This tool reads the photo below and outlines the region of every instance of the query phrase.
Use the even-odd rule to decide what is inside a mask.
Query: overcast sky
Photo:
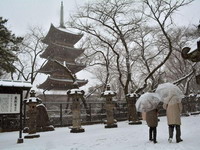
[[[80,6],[89,1],[97,1],[95,0],[0,0],[0,14],[4,19],[8,19],[7,26],[12,32],[18,36],[22,36],[26,34],[31,26],[33,27],[35,26],[39,26],[43,28],[47,32],[49,29],[51,23],[52,23],[56,26],[59,26],[60,16],[60,9],[61,1],[63,1],[64,7],[64,18],[66,22],[69,18],[69,15],[74,13],[76,10],[76,8]],[[193,3],[181,9],[176,15],[175,20],[176,24],[181,25],[189,26],[190,25],[196,25],[199,23],[200,15],[200,0],[195,0]],[[83,90],[92,85],[96,82],[98,83],[93,75],[83,71],[80,71],[77,75],[78,78],[83,79],[87,79],[90,81],[89,82]],[[36,80],[35,84],[37,85],[46,79],[46,76],[44,77],[40,75]]]
[[[64,18],[66,22],[69,17],[69,15],[73,13],[76,9],[78,6],[82,5],[86,2],[92,0],[0,0],[0,16],[3,16],[3,18],[8,19],[7,27],[17,35],[21,35],[25,34],[30,26],[40,26],[47,30],[49,29],[51,23],[52,23],[56,26],[60,25],[59,24],[60,10],[61,1],[63,1],[64,7]]]
[[[2,17],[9,20],[7,26],[11,31],[17,35],[22,35],[26,33],[27,33],[29,26],[39,26],[43,27],[47,32],[49,28],[51,23],[52,23],[56,26],[60,25],[59,24],[60,8],[61,1],[63,1],[64,5],[64,18],[66,22],[68,18],[69,20],[69,15],[73,13],[76,9],[76,7],[83,5],[85,2],[90,1],[94,1],[96,0],[0,0],[0,16],[4,16]],[[193,3],[181,9],[176,16],[176,23],[180,25],[184,25],[188,26],[189,25],[197,24],[199,23],[200,15],[200,0],[195,0]]]

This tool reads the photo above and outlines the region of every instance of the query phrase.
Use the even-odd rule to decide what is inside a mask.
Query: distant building
[[[84,80],[76,79],[75,74],[81,70],[86,67],[85,65],[76,63],[75,59],[81,55],[84,51],[83,49],[78,49],[73,46],[81,39],[83,35],[81,34],[75,34],[68,32],[65,28],[63,18],[63,3],[61,3],[61,10],[60,27],[55,27],[52,23],[47,35],[46,36],[42,41],[44,43],[48,45],[48,46],[45,50],[41,55],[40,57],[43,58],[47,59],[47,63],[38,71],[42,73],[49,75],[47,79],[43,83],[38,86],[38,88],[43,89],[45,93],[45,91],[55,90],[66,91],[73,88],[73,84],[75,81],[78,85],[80,87],[86,84],[87,84],[88,81],[83,79]]]

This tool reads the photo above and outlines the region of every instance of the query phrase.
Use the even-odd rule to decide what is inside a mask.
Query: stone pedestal
[[[23,138],[18,138],[17,143],[23,143]]]
[[[115,104],[112,102],[106,102],[105,106],[107,118],[105,128],[112,128],[117,127],[116,120],[114,118],[114,114],[113,109],[115,108]]]
[[[79,132],[83,132],[85,131],[81,126],[81,115],[80,108],[81,110],[80,105],[80,103],[78,99],[77,100],[73,100],[72,107],[72,116],[73,114],[72,120],[73,118],[72,123],[73,127],[72,127],[70,132],[75,133]]]
[[[27,116],[28,114],[29,119],[28,120],[28,135],[27,135],[23,138],[35,138],[40,136],[41,135],[35,133],[37,132],[36,128],[37,130],[36,125],[36,121],[37,113],[37,109],[31,109],[30,111],[29,109]]]

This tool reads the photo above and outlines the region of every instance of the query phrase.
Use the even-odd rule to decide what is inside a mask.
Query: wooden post
[[[26,125],[26,105],[24,101],[23,102],[23,109],[24,107],[23,111],[24,115],[23,113],[24,116],[23,124],[24,128]]]
[[[91,110],[92,112],[91,107],[91,102],[89,105],[90,117],[90,123],[92,120],[92,113]]]
[[[20,126],[19,133],[19,137],[17,141],[17,143],[23,143],[22,132],[23,128],[22,130],[23,126],[22,128],[22,107],[23,103],[22,96],[22,91],[20,94]]]
[[[62,116],[62,104],[60,104],[60,125],[62,126],[63,125]]]

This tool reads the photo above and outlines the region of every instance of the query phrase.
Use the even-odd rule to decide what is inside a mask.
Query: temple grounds
[[[118,122],[118,128],[112,128],[106,129],[103,124],[91,125],[82,126],[86,131],[82,133],[70,133],[70,128],[66,127],[59,128],[55,128],[55,131],[45,132],[40,132],[40,137],[33,139],[24,139],[24,143],[18,144],[16,143],[18,136],[19,132],[10,132],[0,133],[0,149],[3,150],[124,150],[161,150],[195,150],[199,149],[200,143],[199,144],[200,130],[199,125],[200,119],[200,115],[195,115],[187,117],[182,117],[182,127],[181,125],[183,142],[177,144],[174,139],[172,143],[168,143],[168,129],[166,117],[159,117],[160,121],[158,125],[158,135],[157,139],[158,143],[154,144],[148,141],[148,128],[145,121],[142,121],[142,125],[129,125],[128,121]],[[24,137],[27,134],[23,134]]]

